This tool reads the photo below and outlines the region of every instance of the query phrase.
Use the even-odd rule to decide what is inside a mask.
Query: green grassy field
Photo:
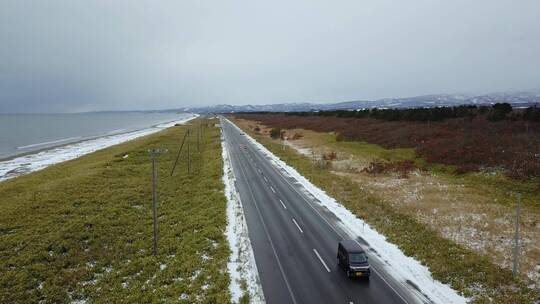
[[[385,149],[377,145],[364,142],[338,141],[335,133],[322,134],[321,138],[326,146],[336,148],[351,154],[374,160],[381,159],[388,161],[414,160],[418,159],[414,150],[410,148],[388,149]]]
[[[150,302],[221,303],[229,302],[227,263],[230,252],[224,233],[226,222],[226,201],[223,193],[220,131],[212,125],[216,121],[198,120],[191,123],[207,123],[199,154],[196,149],[196,137],[192,136],[190,142],[193,165],[193,174],[187,174],[186,153],[182,156],[174,176],[168,175],[188,126],[177,126],[155,134],[93,153],[37,172],[0,183],[0,303],[53,303],[74,301],[146,303]],[[158,174],[159,256],[153,257],[152,250],[151,165],[148,149],[153,147],[166,148],[169,152],[158,158]]]
[[[529,289],[523,281],[513,279],[511,272],[494,265],[489,259],[440,236],[437,232],[420,223],[410,216],[398,212],[385,201],[366,192],[348,178],[336,175],[325,169],[320,169],[317,165],[313,170],[313,162],[307,157],[301,155],[292,149],[284,149],[280,143],[272,140],[266,135],[256,134],[249,128],[243,129],[284,161],[306,177],[314,184],[328,193],[339,201],[352,212],[367,222],[387,237],[389,241],[397,245],[406,255],[414,257],[429,268],[436,279],[448,284],[466,296],[471,297],[474,303],[533,303],[540,300],[540,295],[537,290]],[[388,160],[414,159],[414,153],[407,149],[388,150],[377,146],[363,143],[337,142],[332,134],[327,134],[325,140],[331,145],[339,145],[350,152]]]

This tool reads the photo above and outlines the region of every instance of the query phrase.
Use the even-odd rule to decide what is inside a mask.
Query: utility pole
[[[148,150],[151,156],[152,166],[152,199],[153,221],[153,255],[157,257],[158,251],[158,232],[157,211],[157,174],[156,157],[163,153],[165,153],[168,151],[165,149],[159,149],[155,148]]]
[[[189,133],[189,128],[188,130],[185,134],[181,145],[179,150],[178,151],[173,167],[170,174],[172,176],[174,172],[176,167],[182,150],[187,137]]]
[[[315,157],[314,151],[312,149],[311,153],[312,151],[311,164],[311,174],[313,178],[314,172],[314,165],[315,167],[314,163],[316,162]]]
[[[201,125],[201,139],[203,146],[205,142],[204,139],[204,134],[206,126],[206,121],[205,123]]]
[[[199,167],[201,172],[202,172],[204,165],[204,156],[203,158],[205,145],[204,136],[204,126],[206,125],[201,122],[200,127],[200,143],[201,147],[199,153]]]
[[[191,162],[190,147],[190,143],[189,139],[190,135],[190,130],[188,130],[188,134],[187,149],[188,168],[188,174],[191,174]]]
[[[200,152],[200,127],[201,125],[199,121],[199,124],[197,128],[197,152]]]
[[[514,242],[513,263],[513,274],[514,278],[518,273],[519,261],[519,235],[520,215],[521,193],[517,193],[517,201],[516,212],[515,233]]]

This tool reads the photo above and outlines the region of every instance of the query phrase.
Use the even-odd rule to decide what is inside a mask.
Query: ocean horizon
[[[135,131],[178,119],[186,113],[127,112],[86,112],[69,114],[59,113],[31,114],[0,114],[0,160],[34,152],[57,146],[105,136]]]
[[[95,112],[91,113],[63,114],[0,114],[0,181],[44,168],[52,164],[79,157],[79,156],[142,136],[154,133],[164,128],[172,126],[176,123],[181,123],[193,118],[194,114],[184,113],[104,112]]]

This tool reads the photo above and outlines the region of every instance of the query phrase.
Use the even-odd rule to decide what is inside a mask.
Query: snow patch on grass
[[[284,141],[283,143],[286,145],[293,148],[294,149],[299,153],[302,155],[312,158],[314,156],[314,152],[312,149],[308,148],[304,148],[300,147],[294,143],[288,140]]]
[[[81,282],[81,285],[84,286],[91,285],[95,285],[98,281],[97,279],[94,279],[90,280]]]
[[[228,151],[226,142],[222,139],[222,156],[224,164],[224,169],[223,182],[225,186],[225,195],[227,199],[227,215],[228,223],[226,229],[226,236],[232,252],[227,267],[231,279],[229,287],[231,295],[231,302],[238,303],[247,291],[248,292],[252,303],[264,303],[265,301],[252,247],[249,238],[247,224],[245,220],[242,204],[239,196],[235,188],[235,179]],[[242,290],[242,282],[245,282],[247,290]]]
[[[190,278],[190,282],[191,280],[192,282],[199,276],[202,271],[201,269],[196,269],[198,270],[195,270],[193,274]]]

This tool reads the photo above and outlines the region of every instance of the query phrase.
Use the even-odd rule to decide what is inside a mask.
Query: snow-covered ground
[[[294,149],[299,153],[303,155],[311,158],[315,158],[315,154],[313,150],[309,148],[302,148],[295,145],[295,144],[288,140],[285,140],[284,143],[286,145],[293,148]]]
[[[438,281],[433,278],[428,268],[413,258],[407,256],[394,244],[387,241],[385,236],[379,233],[362,220],[352,213],[341,204],[314,185],[310,181],[280,159],[250,136],[246,134],[247,138],[265,154],[266,154],[275,166],[298,181],[302,186],[305,193],[317,199],[313,201],[328,209],[339,219],[342,230],[347,232],[348,236],[352,239],[361,238],[367,242],[370,248],[376,251],[379,259],[383,260],[388,274],[391,273],[394,278],[405,286],[413,284],[419,288],[422,295],[421,296],[430,300],[435,303],[447,304],[460,303],[466,303],[468,299],[461,296],[449,286]],[[236,128],[240,129],[233,124]]]
[[[224,164],[224,171],[223,180],[225,187],[225,193],[227,200],[227,214],[228,222],[226,230],[226,234],[232,253],[228,263],[228,270],[231,280],[229,288],[231,295],[231,301],[237,304],[245,292],[241,287],[242,280],[245,281],[250,298],[251,303],[263,303],[265,302],[262,288],[256,265],[253,250],[249,238],[247,224],[245,220],[243,209],[238,193],[235,189],[235,179],[228,151],[226,142],[222,140],[222,156]]]
[[[149,128],[131,132],[97,138],[54,148],[42,151],[38,153],[17,157],[12,159],[0,162],[0,181],[12,178],[42,169],[54,164],[77,158],[84,155],[118,144],[144,136],[155,133],[169,127],[189,121],[197,117],[197,114],[193,114],[181,120],[164,123]]]

